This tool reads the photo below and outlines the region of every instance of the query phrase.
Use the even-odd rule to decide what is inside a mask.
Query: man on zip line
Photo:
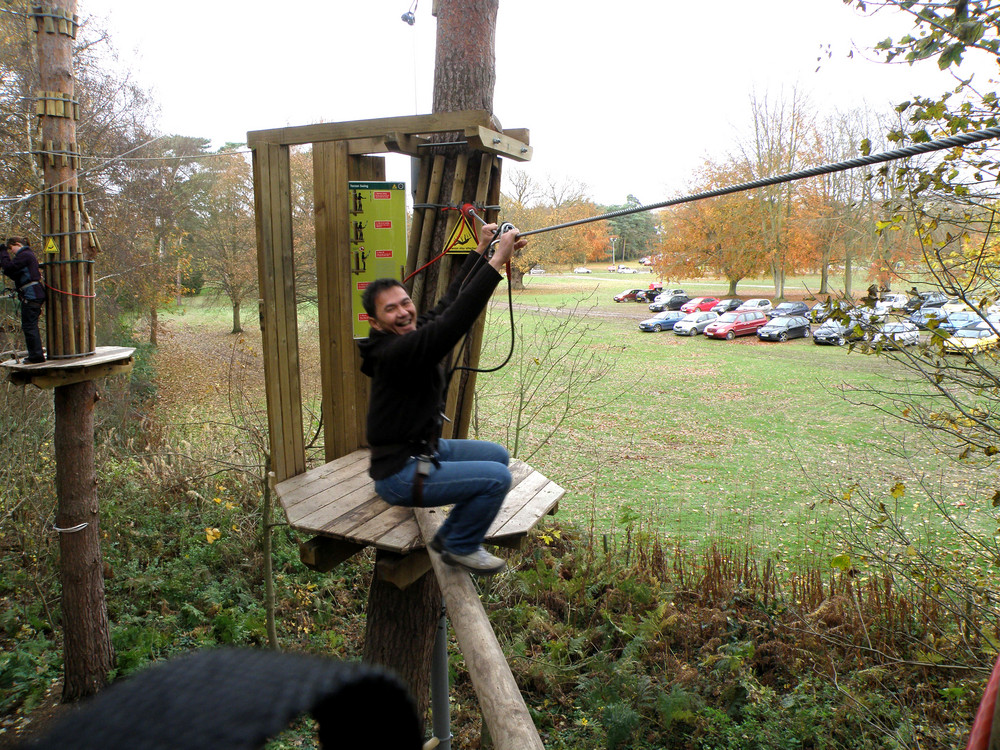
[[[41,280],[37,257],[25,238],[13,236],[8,239],[6,244],[0,244],[0,270],[15,283],[21,306],[21,324],[28,354],[25,362],[32,364],[44,362],[45,356],[39,331],[38,322],[46,295],[45,288]]]
[[[370,282],[361,299],[371,327],[369,338],[358,342],[362,358],[361,371],[372,379],[367,418],[367,436],[371,451],[370,475],[375,481],[375,490],[388,504],[412,507],[455,505],[429,546],[448,564],[459,566],[476,575],[494,575],[505,567],[504,560],[487,552],[481,544],[510,487],[509,454],[500,444],[483,441],[440,438],[447,382],[442,360],[472,327],[502,277],[500,272],[516,251],[527,245],[527,239],[517,239],[517,229],[501,234],[493,257],[484,258],[498,227],[494,224],[483,225],[479,242],[437,305],[419,317],[403,283],[389,277]]]

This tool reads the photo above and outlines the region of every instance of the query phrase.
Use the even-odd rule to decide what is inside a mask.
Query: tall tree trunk
[[[845,271],[845,297],[850,297],[852,293],[852,258],[850,253],[846,253],[844,267]]]
[[[235,334],[244,332],[241,325],[241,303],[239,299],[234,299],[232,303],[233,315],[233,328],[231,332]]]
[[[94,694],[106,685],[116,661],[110,640],[99,537],[99,519],[94,462],[94,405],[97,399],[96,386],[93,380],[54,388],[55,424],[54,439],[57,462],[56,480],[59,503],[56,525],[60,530],[60,577],[62,588],[62,618],[64,634],[64,683],[62,699],[68,702]]]
[[[150,345],[156,347],[158,344],[158,311],[155,306],[151,306],[149,311],[150,323],[149,341]]]
[[[427,574],[403,591],[373,576],[368,603],[364,655],[365,660],[392,668],[406,681],[418,704],[419,716],[424,720],[429,700],[430,663],[441,603],[441,594],[433,574]],[[495,75],[494,40],[498,0],[439,0],[437,7],[438,19],[433,106],[433,112],[469,110],[492,110]],[[446,147],[441,150],[446,158],[442,184],[442,196],[450,196],[460,149]],[[444,243],[445,222],[437,222],[433,243],[440,248]],[[449,268],[440,263],[431,268],[435,274],[427,279],[426,290],[435,289],[437,271]],[[434,306],[433,292],[429,292],[421,302],[426,308]],[[445,134],[441,142],[461,140],[463,134]]]
[[[737,293],[737,286],[739,279],[732,279],[732,278],[728,280],[729,282],[729,288],[727,294],[730,297],[735,297]]]
[[[92,695],[105,685],[115,662],[106,606],[99,532],[99,515],[94,462],[94,404],[97,398],[95,382],[87,381],[54,388],[56,476],[58,503],[56,526],[59,530],[61,595],[64,650],[64,702]],[[73,159],[45,159],[43,210],[44,232],[57,244],[59,261],[74,261],[74,266],[97,253],[91,242],[80,238],[83,206]],[[76,101],[72,56],[73,21],[77,11],[77,0],[49,0],[36,15],[40,98]],[[92,310],[60,295],[58,302],[50,297],[47,325],[48,355],[77,355],[89,351],[94,335]],[[49,149],[76,151],[76,120],[73,112],[47,111],[40,119],[40,140]],[[59,289],[85,295],[89,282],[85,270],[62,268]]]

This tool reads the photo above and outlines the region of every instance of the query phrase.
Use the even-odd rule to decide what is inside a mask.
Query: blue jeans
[[[423,484],[423,506],[430,507],[455,504],[438,533],[447,550],[455,554],[468,554],[474,552],[482,542],[490,525],[498,513],[512,480],[508,469],[509,455],[505,448],[495,443],[474,440],[440,439],[436,456],[440,463],[440,467],[432,467]],[[375,481],[375,491],[389,504],[409,507],[413,506],[413,490],[417,459],[411,457],[399,472],[387,478]]]

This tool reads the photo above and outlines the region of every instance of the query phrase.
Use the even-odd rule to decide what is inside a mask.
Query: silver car
[[[705,328],[718,318],[718,314],[714,312],[694,312],[687,315],[674,325],[673,331],[677,335],[683,335],[692,336],[700,334],[704,332]]]

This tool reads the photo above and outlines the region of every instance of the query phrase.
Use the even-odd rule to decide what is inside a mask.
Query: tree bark
[[[158,309],[154,306],[150,306],[150,326],[149,341],[150,345],[156,347],[158,344],[157,334],[158,324]]]
[[[62,698],[65,703],[94,694],[107,684],[110,671],[114,668],[115,658],[110,639],[99,537],[99,519],[94,462],[94,405],[97,399],[96,386],[93,380],[55,388],[55,427],[54,440],[57,465],[56,480],[59,503],[56,525],[60,530],[60,577],[62,588],[62,617],[64,637],[64,685]]]
[[[385,666],[394,670],[407,685],[416,701],[422,726],[429,706],[430,666],[437,623],[440,617],[441,593],[434,575],[428,573],[404,590],[398,589],[394,584],[382,581],[374,571],[369,593],[363,658],[365,662]],[[376,561],[389,554],[379,550]]]
[[[729,279],[729,289],[727,295],[731,297],[735,297],[737,293],[737,289],[738,279]]]
[[[233,309],[233,328],[231,333],[236,334],[244,332],[241,325],[241,304],[238,299],[233,301],[232,307]]]

